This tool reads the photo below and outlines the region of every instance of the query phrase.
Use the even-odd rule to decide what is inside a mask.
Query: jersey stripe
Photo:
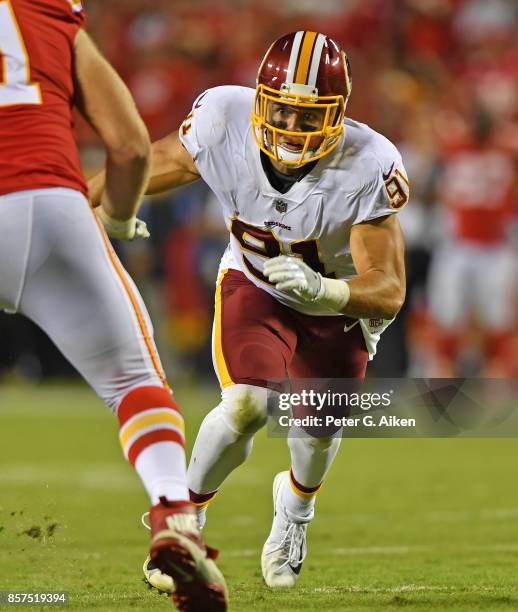
[[[313,50],[317,37],[317,32],[306,32],[303,39],[299,56],[299,60],[295,77],[294,82],[301,84],[307,84],[310,64]]]
[[[308,85],[312,87],[316,87],[316,83],[322,52],[323,47],[325,43],[325,36],[321,34],[318,34],[317,39],[314,46],[308,80]]]
[[[137,300],[126,278],[121,265],[116,256],[98,217],[92,209],[92,213],[100,231],[109,259],[122,283],[136,315],[140,330],[150,357],[155,370],[165,389],[170,389],[161,365],[159,358],[150,335],[143,315]]]

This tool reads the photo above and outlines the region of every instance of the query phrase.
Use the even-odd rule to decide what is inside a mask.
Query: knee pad
[[[236,384],[222,390],[222,401],[220,405],[226,422],[228,426],[239,434],[254,433],[260,429],[265,425],[267,418],[267,389],[265,388],[243,384]]]

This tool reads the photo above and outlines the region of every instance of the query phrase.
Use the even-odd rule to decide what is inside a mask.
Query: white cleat
[[[263,547],[261,562],[263,577],[268,586],[274,588],[286,588],[293,587],[298,579],[307,550],[306,541],[307,524],[311,521],[314,515],[314,511],[306,517],[296,516],[282,505],[282,491],[284,486],[289,486],[289,473],[285,471],[276,475],[273,484],[274,517],[271,532]]]
[[[148,555],[143,565],[143,571],[146,582],[152,587],[163,593],[172,594],[175,590],[175,584],[172,577],[162,572],[161,571]],[[206,512],[207,508],[205,507],[198,510],[198,522],[201,530],[206,522]],[[146,520],[150,512],[145,512],[142,516],[141,521],[145,528],[150,530],[150,528]]]

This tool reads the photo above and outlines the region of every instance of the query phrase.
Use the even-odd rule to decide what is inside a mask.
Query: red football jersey
[[[61,186],[79,190],[86,194],[87,190],[80,163],[78,150],[74,132],[72,111],[74,90],[73,77],[73,44],[77,32],[84,22],[85,17],[80,0],[0,0],[0,194],[30,189]]]
[[[513,214],[512,207],[514,168],[512,161],[508,156],[495,149],[489,147],[485,149],[476,149],[461,151],[450,156],[446,161],[445,171],[441,183],[441,200],[447,206],[453,233],[456,238],[470,242],[489,246],[505,241],[509,222]]]

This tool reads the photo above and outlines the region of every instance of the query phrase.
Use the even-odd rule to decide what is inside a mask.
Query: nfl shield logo
[[[287,210],[287,202],[283,200],[279,199],[275,200],[275,208],[277,212],[281,213],[285,213]]]

